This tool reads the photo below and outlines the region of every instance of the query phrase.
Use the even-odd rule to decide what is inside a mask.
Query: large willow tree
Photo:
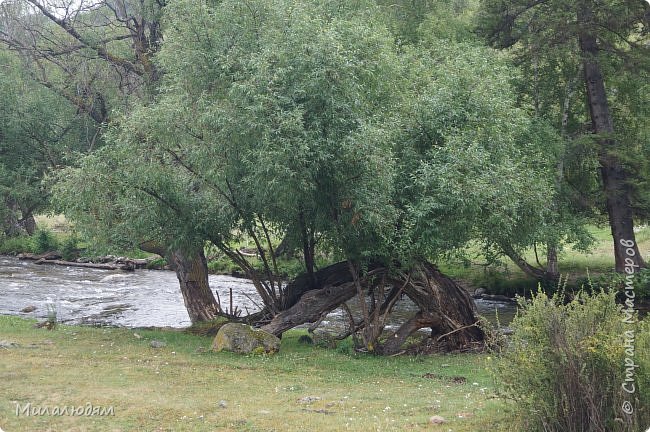
[[[68,172],[58,194],[74,215],[115,239],[141,238],[144,232],[155,241],[179,245],[209,240],[251,276],[265,307],[255,318],[267,322],[265,329],[278,334],[300,323],[317,321],[319,317],[358,295],[363,315],[350,326],[360,334],[366,348],[387,353],[396,352],[411,333],[426,326],[451,349],[482,339],[471,297],[429,263],[492,231],[504,235],[515,227],[525,226],[545,209],[547,162],[537,142],[549,137],[514,106],[508,69],[490,50],[469,44],[438,43],[411,49],[398,49],[379,9],[371,2],[259,0],[246,2],[177,1],[166,8],[165,41],[156,60],[164,74],[156,102],[131,112],[112,133],[112,144],[85,160],[79,168]],[[274,261],[273,238],[286,238],[302,251],[305,273],[284,286]],[[421,309],[384,342],[377,344],[388,314],[403,293]],[[263,265],[259,271],[232,244],[239,235],[254,240]],[[319,250],[339,259],[339,263],[317,270],[314,257]]]

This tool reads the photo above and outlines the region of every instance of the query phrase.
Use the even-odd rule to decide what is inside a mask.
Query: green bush
[[[511,324],[514,333],[510,342],[499,354],[492,367],[500,396],[514,401],[518,424],[517,430],[555,432],[592,431],[599,432],[635,431],[650,425],[650,326],[648,320],[631,324],[625,323],[621,306],[616,304],[614,290],[589,294],[580,291],[569,303],[559,293],[550,297],[541,291],[529,301],[520,300],[520,313]],[[625,393],[622,388],[626,375],[626,357],[639,367],[632,367],[637,390],[632,395]],[[634,356],[625,346],[625,331],[634,331]],[[632,415],[625,415],[621,407],[627,399],[636,408]]]
[[[0,239],[0,254],[9,255],[15,255],[19,253],[34,253],[34,246],[32,240],[29,236],[25,235],[13,237],[4,237]]]
[[[620,292],[619,296],[621,296],[625,288],[626,275],[622,273],[613,272],[604,273],[593,279],[593,285],[601,287],[614,287]],[[650,269],[641,269],[634,274],[633,283],[635,295],[638,300],[646,299],[650,299]],[[583,281],[589,281],[589,277]]]
[[[71,261],[78,258],[79,254],[78,243],[78,239],[75,234],[71,234],[62,242],[61,247],[61,253],[62,257],[66,260]]]
[[[32,239],[33,241],[33,249],[35,253],[43,253],[59,249],[59,244],[58,240],[52,232],[46,229],[39,229],[34,235]]]

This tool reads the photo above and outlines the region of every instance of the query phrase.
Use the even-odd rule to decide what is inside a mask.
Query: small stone
[[[227,402],[224,400],[220,400],[218,403],[219,408],[222,408],[223,409],[227,408]]]
[[[306,396],[301,398],[296,402],[303,404],[310,404],[316,401],[322,400],[320,399],[322,398],[315,396]]]
[[[154,340],[152,340],[150,344],[151,347],[157,349],[162,348],[166,346],[166,343],[162,341]]]
[[[18,344],[14,342],[4,340],[0,340],[0,348],[2,348],[6,349],[19,347],[19,344]]]
[[[26,307],[21,310],[22,313],[29,313],[34,311],[38,308],[35,306],[31,305]]]
[[[437,416],[432,416],[429,420],[430,423],[434,425],[439,425],[445,423],[446,421],[443,417],[439,416],[435,415]]]
[[[133,335],[136,339],[140,339],[143,337],[137,333],[134,333]]]

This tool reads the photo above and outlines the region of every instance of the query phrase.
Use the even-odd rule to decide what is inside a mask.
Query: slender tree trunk
[[[598,49],[597,40],[590,28],[593,24],[593,13],[591,9],[591,1],[583,0],[578,13],[578,22],[581,28],[579,39],[580,47],[583,57],[583,67],[589,110],[592,123],[593,132],[599,135],[600,148],[599,161],[611,231],[614,243],[614,251],[616,268],[617,272],[624,272],[626,260],[631,260],[632,264],[644,268],[645,264],[637,246],[633,226],[633,215],[629,187],[627,181],[628,175],[616,154],[615,142],[612,137],[614,132],[613,119],[609,109],[604,80],[598,59]]]
[[[521,256],[518,254],[510,244],[503,243],[499,245],[504,254],[510,258],[525,274],[533,278],[540,280],[546,280],[549,276],[546,271],[531,265]]]
[[[551,277],[557,280],[559,277],[559,268],[558,261],[557,248],[554,244],[548,243],[547,246],[547,256],[546,273]]]

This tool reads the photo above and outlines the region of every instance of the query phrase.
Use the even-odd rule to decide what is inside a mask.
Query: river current
[[[55,308],[58,321],[73,324],[110,325],[129,327],[185,327],[191,324],[185,308],[175,273],[170,271],[146,270],[137,270],[133,272],[112,271],[52,265],[37,265],[30,261],[21,261],[12,257],[0,257],[0,314],[42,318],[47,316],[48,308]],[[229,307],[232,291],[232,304],[245,313],[259,310],[255,288],[249,280],[212,274],[209,279],[211,288],[219,297],[224,308]],[[515,308],[510,304],[477,300],[478,312],[494,322],[497,313],[502,324],[510,322]],[[414,313],[414,306],[408,299],[398,302],[391,318],[390,327],[404,321]],[[341,328],[345,326],[346,320],[340,310],[335,310],[323,322],[324,327]],[[34,311],[26,313],[20,311],[29,306],[37,307]]]

